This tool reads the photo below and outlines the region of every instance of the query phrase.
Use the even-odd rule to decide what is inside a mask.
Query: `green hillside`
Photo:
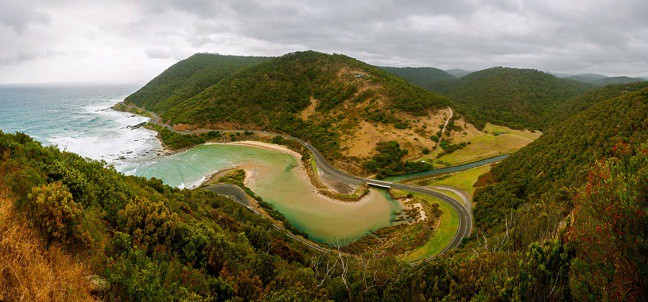
[[[339,137],[343,132],[354,133],[359,121],[369,121],[393,126],[407,126],[407,122],[396,116],[400,113],[416,116],[423,116],[449,105],[449,100],[410,83],[378,68],[343,55],[331,55],[310,51],[287,54],[238,71],[190,98],[174,101],[169,109],[160,112],[162,117],[173,125],[188,124],[192,127],[208,126],[212,127],[248,129],[263,129],[291,134],[309,141],[329,156],[339,155]],[[146,106],[147,102],[136,94],[128,97],[127,102]],[[152,90],[165,90],[164,85],[153,81],[146,85]],[[299,115],[311,105],[308,119]]]
[[[228,56],[215,54],[199,53],[175,64],[156,77],[135,93],[126,98],[126,101],[133,102],[139,106],[159,113],[164,112],[176,104],[193,96],[201,92],[207,88],[217,83],[240,69],[267,61],[270,58],[262,57]]]
[[[545,121],[548,112],[563,101],[592,88],[593,86],[575,81],[562,79],[540,71],[529,69],[520,69],[496,67],[475,72],[453,81],[442,93],[455,101],[459,112],[464,113],[468,121],[482,130],[486,122],[508,126],[514,128],[544,129],[548,126]]]
[[[544,222],[552,225],[558,223],[573,208],[572,199],[576,190],[587,181],[587,170],[600,158],[618,156],[615,151],[620,148],[635,150],[642,144],[648,141],[648,87],[636,87],[635,91],[627,91],[620,86],[599,90],[582,99],[596,103],[589,108],[555,125],[538,139],[510,156],[491,170],[497,183],[476,194],[475,201],[474,216],[478,227],[482,230],[501,230],[505,218],[510,209],[518,209],[518,213],[528,211],[539,204],[544,204],[545,209],[551,208]],[[516,243],[525,247],[530,241],[521,239]],[[529,212],[536,217],[538,213]],[[538,240],[531,236],[529,240]]]
[[[415,84],[432,91],[436,91],[445,86],[450,81],[451,81],[457,78],[440,69],[429,67],[378,67],[381,69],[391,73],[408,81]]]
[[[648,81],[637,82],[626,84],[609,85],[585,92],[563,102],[551,110],[550,114],[547,116],[549,124],[553,125],[565,120],[585,110],[599,102],[648,87]]]

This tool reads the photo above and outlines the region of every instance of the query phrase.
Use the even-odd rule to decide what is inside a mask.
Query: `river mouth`
[[[311,240],[332,245],[336,244],[345,245],[359,239],[375,230],[392,225],[395,214],[403,208],[400,202],[391,199],[385,190],[373,190],[358,202],[347,202],[337,201],[318,193],[307,177],[300,161],[294,154],[256,146],[232,144],[205,144],[170,156],[158,157],[153,161],[139,166],[134,173],[139,176],[160,178],[166,184],[177,187],[195,187],[215,172],[236,167],[243,167],[247,170],[246,185],[285,216],[291,224],[308,234]]]

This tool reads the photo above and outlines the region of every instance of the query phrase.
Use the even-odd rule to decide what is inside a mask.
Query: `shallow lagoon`
[[[221,144],[210,144],[196,147],[184,152],[164,157],[158,157],[155,162],[150,162],[139,167],[133,173],[140,176],[160,178],[167,184],[178,187],[190,187],[198,185],[213,172],[241,165],[251,166],[253,178],[249,180],[248,186],[266,201],[274,205],[296,227],[308,233],[311,240],[332,244],[337,242],[346,243],[354,241],[374,230],[391,225],[394,213],[401,210],[401,205],[390,198],[385,191],[372,190],[369,196],[358,202],[338,202],[316,193],[302,173],[298,173],[299,162],[292,154],[252,146]]]

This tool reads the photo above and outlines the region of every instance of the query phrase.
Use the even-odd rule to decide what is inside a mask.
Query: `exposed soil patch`
[[[319,103],[320,102],[312,97],[310,99],[310,105],[300,112],[300,117],[305,120],[309,119],[315,112],[316,109]]]
[[[406,129],[398,129],[391,124],[386,124],[375,122],[360,121],[355,123],[354,131],[345,134],[341,139],[342,153],[346,156],[367,159],[375,154],[375,148],[377,143],[385,141],[398,141],[401,147],[410,151],[404,159],[413,159],[422,156],[423,148],[433,149],[436,143],[429,138],[439,130],[439,125],[443,125],[449,113],[446,108],[435,113],[431,113],[426,116],[419,117],[403,114],[395,114],[394,116],[407,122],[408,126]]]

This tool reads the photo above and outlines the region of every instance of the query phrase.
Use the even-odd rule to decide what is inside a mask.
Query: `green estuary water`
[[[253,191],[280,211],[293,225],[309,234],[309,238],[315,241],[331,244],[338,242],[343,244],[355,241],[370,232],[382,227],[390,226],[394,217],[394,213],[401,210],[401,204],[391,199],[385,191],[372,190],[370,194],[359,202],[338,202],[316,193],[306,178],[297,171],[300,165],[298,159],[287,153],[252,146],[223,144],[210,144],[196,147],[181,153],[159,158],[154,161],[138,167],[134,175],[159,178],[168,185],[179,187],[192,187],[199,184],[213,172],[242,165],[250,167],[252,175],[248,185]]]

